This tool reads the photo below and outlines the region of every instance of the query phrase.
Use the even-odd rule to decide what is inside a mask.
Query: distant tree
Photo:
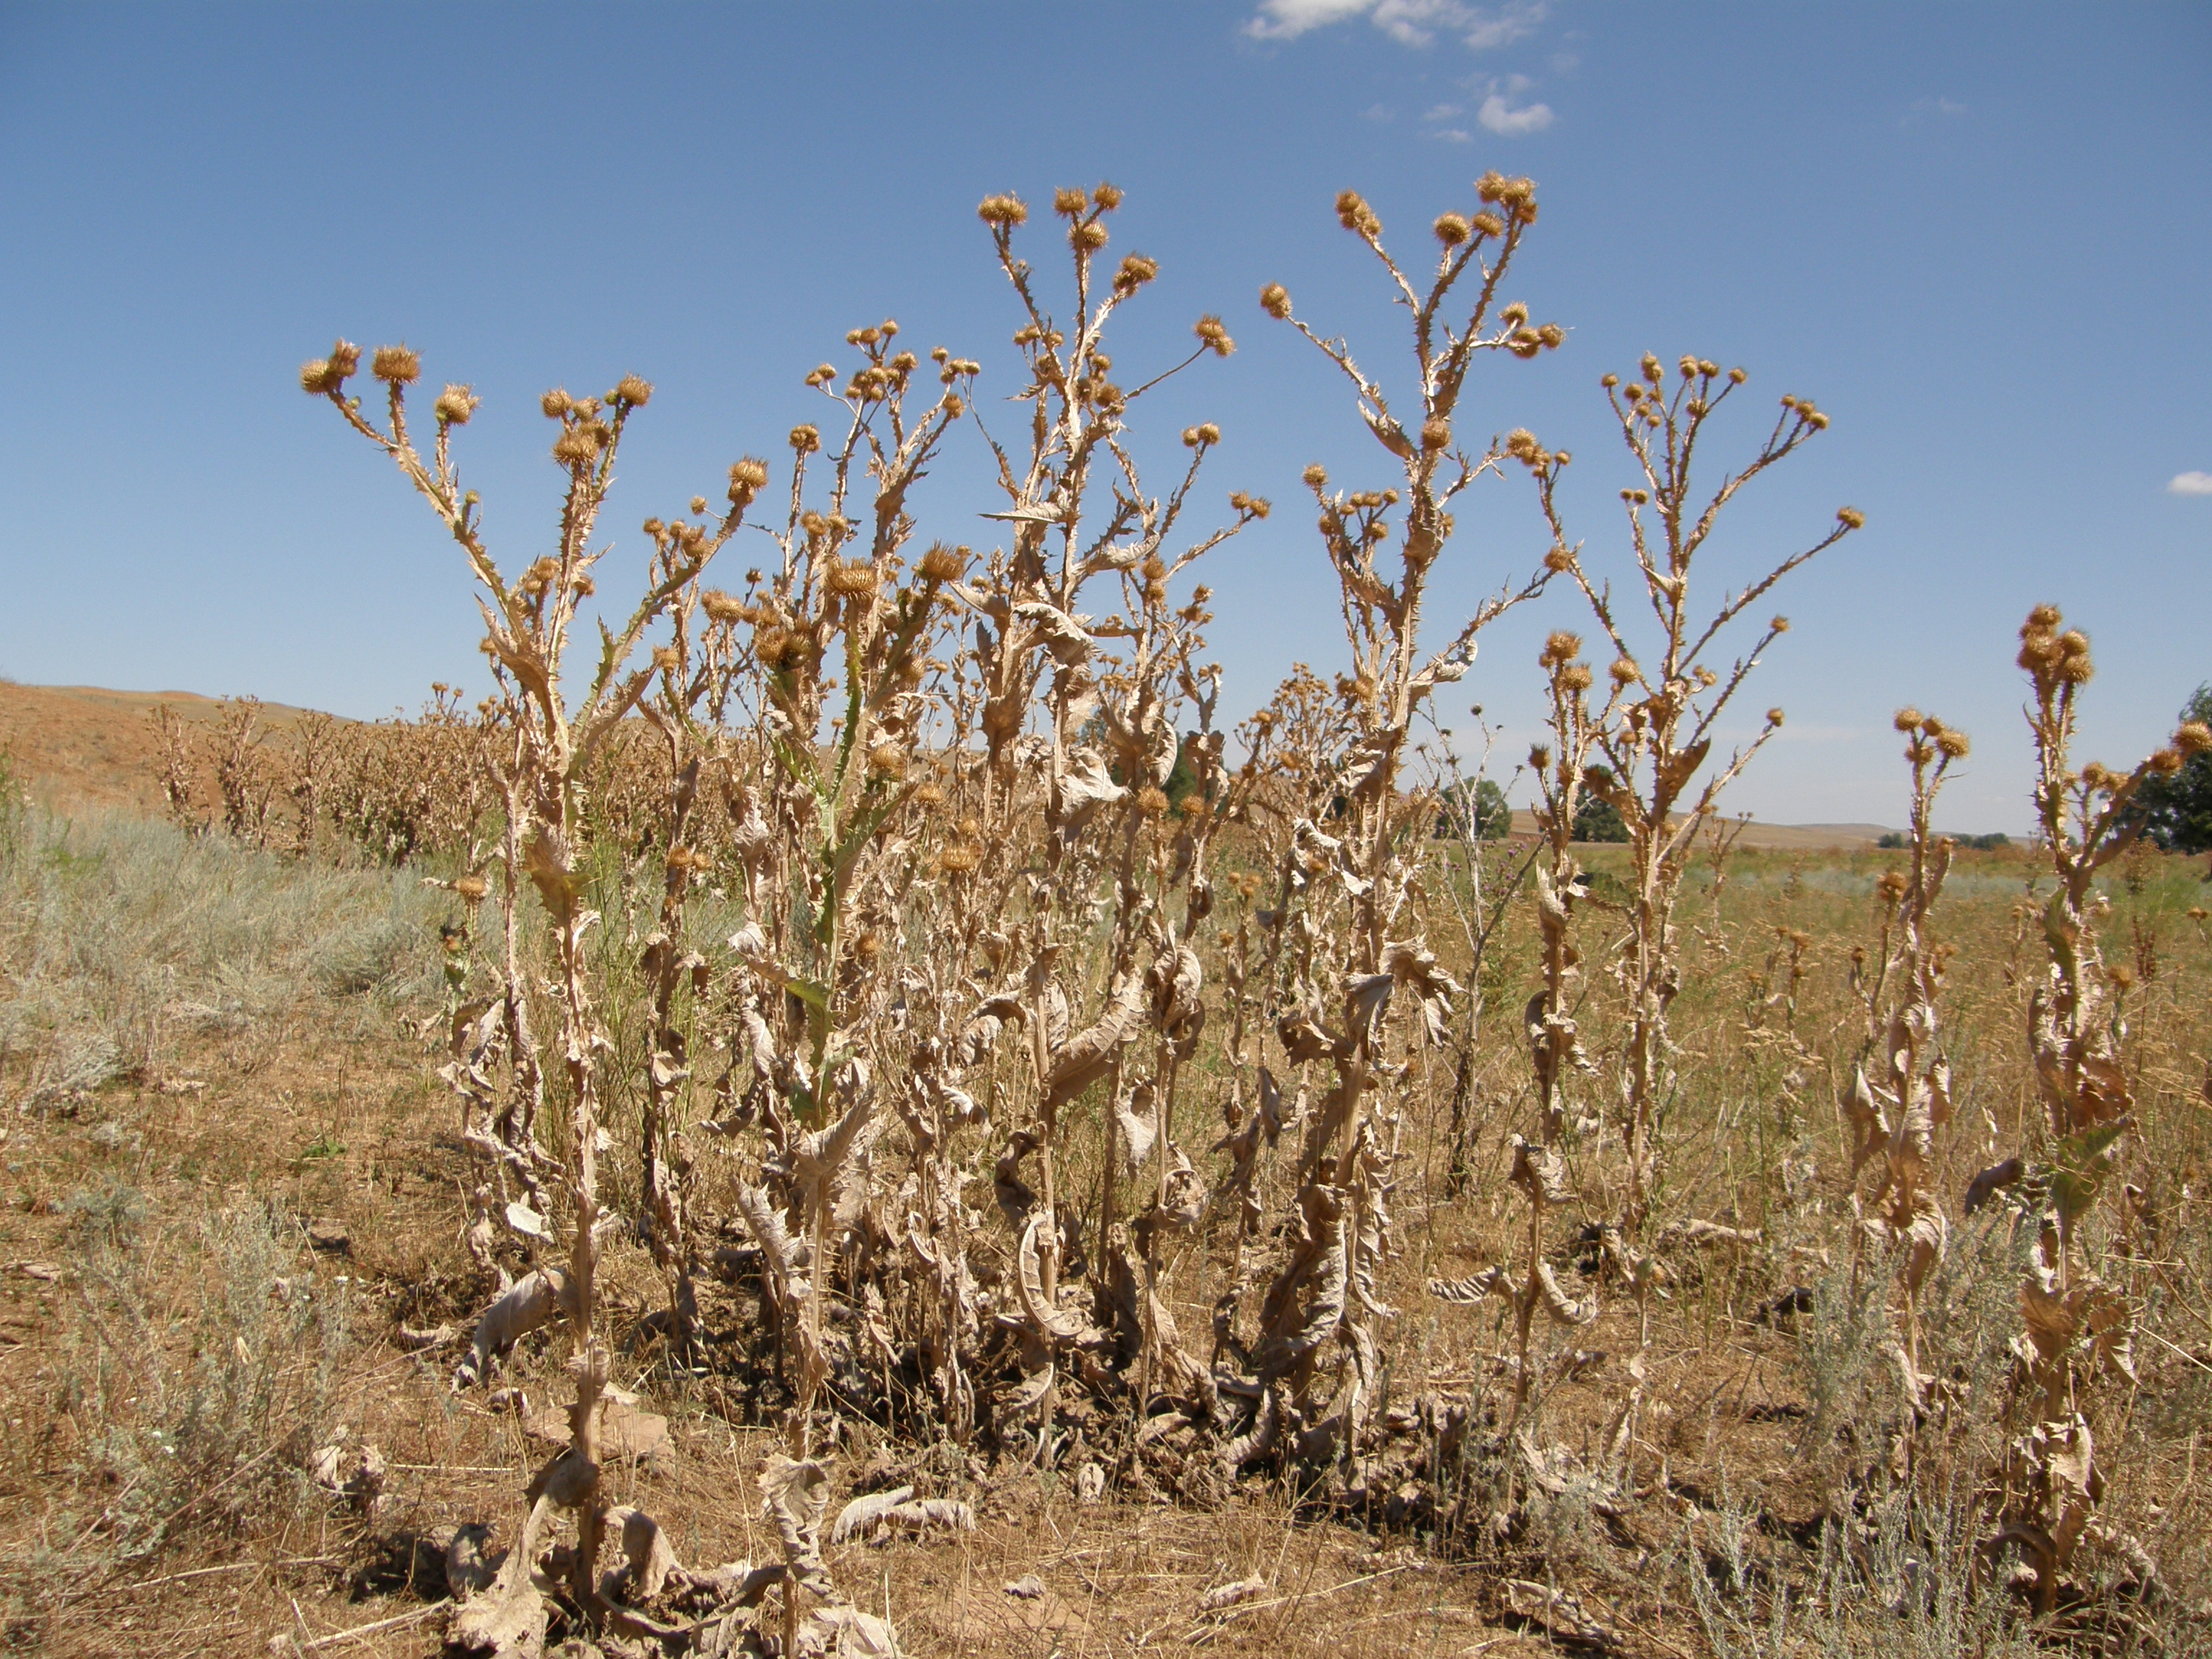
[[[1902,832],[1888,831],[1879,836],[1875,843],[1878,849],[1894,850],[1905,848],[1910,845],[1909,837]]]
[[[1439,813],[1434,834],[1440,839],[1467,836],[1471,824],[1474,837],[1483,841],[1508,839],[1511,830],[1511,811],[1502,787],[1493,780],[1485,778],[1475,781],[1471,787],[1464,782],[1447,787],[1442,794],[1443,811]]]
[[[1631,838],[1627,825],[1616,808],[1604,800],[1587,797],[1575,815],[1572,834],[1576,842],[1626,843]]]
[[[2212,851],[2212,750],[2201,750],[2189,757],[2177,772],[2163,775],[2154,773],[2139,787],[2135,799],[2145,819],[2144,836],[2163,850],[2189,854]],[[2212,684],[2200,685],[2180,711],[2180,721],[2212,724]]]

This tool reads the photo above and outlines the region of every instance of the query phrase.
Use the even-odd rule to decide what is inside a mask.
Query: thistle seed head
[[[1439,242],[1448,248],[1458,246],[1470,239],[1472,229],[1467,218],[1457,213],[1447,212],[1435,220],[1432,229]]]
[[[791,447],[799,455],[803,456],[818,450],[822,447],[818,429],[810,424],[800,424],[792,428],[787,441]]]
[[[611,404],[633,408],[643,407],[649,402],[653,389],[651,384],[637,375],[629,374],[622,379],[606,401]]]
[[[1863,528],[1866,521],[1864,514],[1856,507],[1847,506],[1839,508],[1836,514],[1837,520],[1849,530],[1855,531]]]
[[[1027,207],[1018,196],[1009,193],[988,197],[978,205],[978,216],[987,224],[1009,229],[1024,223],[1029,214]]]
[[[602,447],[598,434],[591,423],[581,422],[565,428],[552,447],[552,457],[558,462],[572,468],[588,466],[597,459]]]
[[[1451,441],[1452,434],[1449,421],[1441,416],[1432,416],[1424,422],[1420,433],[1422,447],[1425,451],[1435,452],[1447,448]]]
[[[1233,353],[1235,346],[1219,316],[1209,313],[1202,316],[1194,326],[1194,332],[1204,348],[1212,351],[1218,357],[1225,358]]]
[[[1083,214],[1088,204],[1086,191],[1076,187],[1060,187],[1054,191],[1054,210],[1055,213],[1066,217],[1075,218]]]
[[[378,347],[372,358],[372,372],[375,378],[393,385],[411,384],[420,377],[420,356],[404,345]]]
[[[1347,190],[1339,193],[1334,204],[1342,227],[1370,238],[1380,237],[1382,228],[1381,222],[1358,191]]]
[[[958,580],[965,570],[969,550],[966,547],[951,548],[940,541],[933,544],[922,556],[917,567],[918,573],[924,580],[935,584],[941,584]]]
[[[1115,293],[1125,297],[1136,292],[1139,287],[1154,280],[1158,273],[1158,262],[1144,255],[1132,252],[1123,258],[1114,279],[1113,287]]]
[[[1111,211],[1118,209],[1125,198],[1124,191],[1109,182],[1101,181],[1091,191],[1092,204],[1103,211]]]
[[[729,474],[727,497],[735,505],[741,507],[750,504],[767,483],[769,475],[766,463],[758,458],[747,456],[732,464]]]
[[[1291,310],[1291,301],[1286,289],[1279,283],[1271,283],[1261,289],[1260,298],[1261,307],[1270,316],[1279,320],[1289,319]]]
[[[2192,757],[2212,749],[2212,727],[2202,722],[2191,721],[2181,725],[2173,734],[2172,746],[2186,757]]]
[[[434,404],[434,414],[438,421],[450,426],[466,425],[481,402],[467,385],[447,384]]]
[[[1302,473],[1302,481],[1310,488],[1317,491],[1326,488],[1328,482],[1328,477],[1325,468],[1316,462],[1308,465]]]
[[[1106,246],[1109,235],[1104,226],[1095,221],[1079,222],[1072,226],[1067,235],[1071,246],[1082,252],[1094,252]]]
[[[1895,730],[1901,733],[1909,733],[1921,727],[1925,717],[1915,708],[1908,706],[1897,711],[1893,717],[1893,724]]]

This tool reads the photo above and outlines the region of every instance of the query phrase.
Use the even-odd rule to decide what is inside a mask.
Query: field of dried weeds
[[[1560,343],[1498,289],[1538,210],[1528,181],[1487,175],[1412,273],[1356,194],[1337,210],[1410,313],[1415,374],[1391,392],[1270,286],[1260,303],[1344,372],[1387,482],[1361,489],[1304,474],[1343,605],[1346,655],[1223,731],[1200,560],[1272,507],[1244,492],[1194,530],[1213,428],[1189,428],[1173,481],[1148,494],[1131,422],[1152,386],[1234,349],[1210,315],[1186,362],[1117,380],[1106,331],[1158,267],[1103,257],[1118,191],[1059,191],[1068,289],[1055,301],[1016,248],[1029,210],[996,196],[981,211],[1017,314],[1018,428],[983,434],[1005,545],[925,544],[908,492],[972,421],[978,364],[868,325],[808,380],[828,415],[792,429],[788,473],[741,458],[718,505],[647,520],[650,572],[577,667],[568,651],[600,581],[598,521],[647,383],[544,398],[564,497],[556,545],[527,563],[495,558],[453,451],[477,399],[456,384],[416,411],[416,354],[340,344],[301,377],[424,495],[480,584],[493,695],[374,727],[229,705],[192,728],[156,710],[145,744],[167,817],[52,811],[5,792],[0,1388],[14,1534],[0,1543],[9,1639],[41,1651],[1082,1653],[1157,1647],[1454,1653],[1544,1647],[1676,1654],[2187,1650],[2211,1596],[2199,1451],[2212,1405],[2206,918],[2199,871],[2138,841],[2136,792],[2212,748],[2201,726],[2124,771],[2071,753],[2089,646],[2039,605],[2019,653],[2039,758],[2034,846],[1968,853],[1929,827],[1965,733],[1902,709],[1895,851],[1758,848],[1723,816],[1723,795],[1783,720],[1729,752],[1725,717],[1787,629],[1769,593],[1863,521],[1849,507],[1747,579],[1697,563],[1717,514],[1828,424],[1792,395],[1716,484],[1691,473],[1726,438],[1747,377],[1693,356],[1605,380],[1629,461],[1619,556],[1586,551],[1555,502],[1567,456],[1520,429],[1478,451],[1458,438],[1474,377]],[[1499,614],[1551,606],[1532,832],[1471,840],[1470,787],[1431,708]],[[1432,639],[1423,599],[1477,498],[1519,475],[1553,526],[1543,562]],[[725,589],[706,576],[741,526],[764,520],[766,557]],[[1616,847],[1571,837],[1593,800],[1626,829]]]

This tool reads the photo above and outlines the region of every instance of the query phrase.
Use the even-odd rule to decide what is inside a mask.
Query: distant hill
[[[1885,826],[1865,823],[1789,825],[1765,823],[1754,819],[1743,830],[1735,844],[1747,849],[1799,850],[1871,849],[1880,836],[1893,832]],[[1536,819],[1532,812],[1522,809],[1512,815],[1515,835],[1537,834]]]
[[[88,687],[42,687],[0,683],[0,749],[9,752],[15,774],[40,798],[59,808],[126,805],[147,812],[161,811],[157,740],[147,718],[156,705],[167,703],[182,720],[193,725],[210,724],[219,716],[220,701],[187,691],[132,692]],[[262,718],[271,727],[283,728],[306,712],[282,705],[264,705]]]
[[[190,691],[137,692],[78,686],[40,687],[0,683],[0,747],[11,754],[17,775],[56,806],[126,805],[151,813],[161,811],[157,744],[147,717],[157,705],[167,703],[181,720],[196,726],[217,719],[220,702]],[[1869,848],[1887,829],[1875,823],[1767,824],[1753,820],[1737,842],[1745,848],[1803,850]],[[273,728],[289,725],[307,711],[266,703],[262,717]],[[1516,810],[1512,823],[1516,835],[1535,834],[1534,814]]]

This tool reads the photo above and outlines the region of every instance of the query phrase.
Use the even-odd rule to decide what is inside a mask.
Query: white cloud
[[[1460,143],[1467,143],[1472,142],[1470,134],[1461,129],[1453,128],[1439,130],[1431,135],[1435,139]]]
[[[1465,3],[1463,0],[1261,0],[1256,13],[1244,26],[1244,33],[1255,40],[1292,40],[1310,31],[1363,15],[1402,45],[1417,47],[1428,46],[1438,28],[1459,33],[1470,51],[1486,51],[1513,43],[1533,33],[1548,15],[1549,0],[1514,0],[1494,9]]]
[[[2212,473],[2203,471],[2189,471],[2179,474],[2171,479],[2166,488],[2169,493],[2179,495],[2199,496],[2212,496]]]
[[[1244,33],[1256,39],[1292,39],[1309,31],[1365,12],[1372,7],[1376,0],[1261,0],[1259,13],[1247,23]]]
[[[1480,125],[1493,133],[1507,137],[1517,137],[1541,131],[1552,125],[1554,114],[1547,105],[1539,102],[1515,107],[1504,94],[1492,93],[1484,100],[1477,114]]]
[[[1362,112],[1363,118],[1380,124],[1389,122],[1394,118],[1395,112],[1387,105],[1377,103]]]
[[[1472,9],[1474,19],[1465,37],[1465,44],[1473,51],[1489,51],[1516,41],[1532,34],[1548,15],[1548,0],[1534,0],[1528,3],[1507,4],[1494,14],[1486,14],[1480,9]]]
[[[1446,120],[1462,113],[1462,106],[1447,102],[1435,105],[1425,112],[1420,119],[1429,122]]]

